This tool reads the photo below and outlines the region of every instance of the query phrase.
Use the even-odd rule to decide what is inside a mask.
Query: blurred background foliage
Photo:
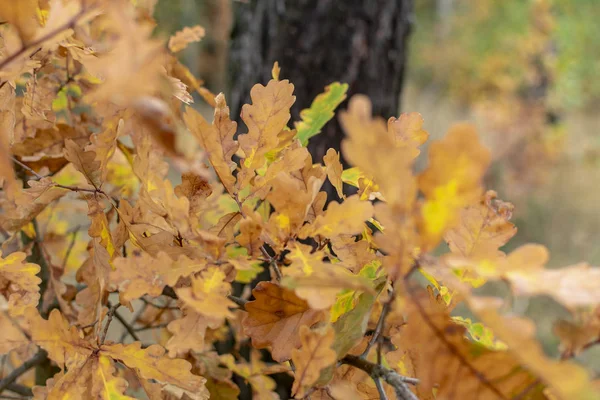
[[[453,123],[466,120],[476,124],[483,139],[493,152],[494,162],[487,184],[499,192],[500,197],[516,204],[514,220],[520,231],[507,247],[508,251],[526,242],[542,243],[551,250],[550,266],[567,266],[584,260],[600,266],[600,148],[600,80],[597,76],[600,71],[600,0],[415,0],[408,69],[401,97],[401,112],[419,111],[425,119],[425,127],[434,139],[442,137]],[[180,57],[195,74],[205,81],[209,90],[227,92],[227,60],[228,42],[232,27],[232,9],[240,0],[162,0],[157,3],[156,14],[160,35],[167,36],[184,26],[201,25],[206,28],[206,37],[197,46],[189,46]],[[551,321],[559,317],[575,318],[548,298],[515,301],[514,308],[536,319],[539,333],[548,351],[556,353],[559,340],[552,333]],[[600,350],[586,352],[586,364],[600,370]],[[202,110],[202,101],[195,103]]]

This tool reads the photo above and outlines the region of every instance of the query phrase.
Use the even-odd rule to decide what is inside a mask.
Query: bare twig
[[[373,378],[373,380],[377,389],[381,400],[388,400],[388,398],[384,388],[382,382],[380,378]]]
[[[241,310],[245,310],[245,306],[248,301],[238,297],[231,295],[227,295],[227,298],[237,304]]]
[[[22,168],[34,175],[37,179],[41,179],[44,178],[43,176],[39,174],[31,168],[16,158],[11,156],[11,160]]]
[[[106,323],[102,332],[99,343],[101,345],[103,345],[105,341],[107,335],[108,329],[111,323],[113,318],[116,311],[121,305],[122,304],[118,303],[113,306],[112,307],[109,302],[109,305],[108,303],[109,309],[107,315]]]
[[[360,357],[365,359],[372,347],[375,343],[379,343],[378,350],[378,364],[380,364],[380,354],[382,333],[384,329],[385,324],[385,320],[388,314],[391,309],[392,304],[395,298],[395,292],[393,286],[389,294],[389,298],[383,305],[381,313],[377,323],[375,331],[368,344],[366,348]]]
[[[19,377],[25,373],[30,369],[40,364],[44,363],[47,359],[47,352],[44,350],[40,350],[37,354],[25,362],[0,381],[0,393],[4,390],[8,388],[8,386],[15,382]]]
[[[33,395],[32,389],[26,386],[20,384],[14,383],[12,383],[8,385],[6,389],[21,396],[28,397],[32,397]]]
[[[136,341],[141,341],[141,340],[133,328],[119,313],[115,311],[114,315],[117,320],[123,325],[129,335]]]
[[[350,355],[346,355],[340,362],[362,370],[368,374],[372,379],[376,380],[381,379],[394,388],[397,398],[401,400],[418,400],[417,396],[408,388],[407,384],[415,385],[419,383],[419,380],[414,378],[405,377],[390,369],[374,363],[372,363],[358,356]]]

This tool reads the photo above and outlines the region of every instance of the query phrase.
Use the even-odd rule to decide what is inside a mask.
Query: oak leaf
[[[205,344],[205,336],[209,321],[205,316],[189,309],[185,309],[183,317],[173,320],[168,324],[167,329],[173,335],[167,342],[165,346],[169,352],[169,356],[174,357],[184,354],[190,351],[203,351]]]
[[[259,283],[252,292],[255,299],[245,304],[247,314],[242,323],[244,332],[251,337],[253,346],[258,349],[270,347],[273,359],[279,362],[291,359],[291,350],[301,345],[298,329],[305,325],[310,327],[323,320],[325,316],[324,312],[310,309],[306,301],[301,299],[291,291],[282,287],[277,284],[263,281]]]
[[[76,169],[84,175],[90,185],[97,189],[101,187],[102,181],[102,177],[101,162],[96,160],[96,153],[92,151],[85,151],[81,148],[71,139],[65,139],[65,158],[74,165]]]
[[[213,167],[218,178],[228,192],[232,194],[235,193],[235,186],[236,178],[232,175],[232,170],[235,165],[232,160],[232,156],[235,154],[239,147],[238,142],[233,139],[236,132],[237,126],[236,122],[230,120],[229,113],[229,108],[226,103],[223,94],[219,94],[215,99],[216,104],[213,123],[209,124],[198,112],[191,108],[187,109],[183,117],[188,128],[195,136],[206,153],[210,162]]]
[[[370,281],[359,275],[354,274],[340,264],[323,261],[325,254],[321,251],[311,252],[311,247],[296,243],[289,247],[290,252],[286,257],[291,261],[291,265],[284,269],[284,277],[282,284],[287,287],[293,289],[300,298],[307,300],[312,309],[328,309],[336,300],[336,296],[342,289],[350,289],[370,292],[374,291]]]
[[[201,40],[205,35],[205,29],[198,25],[191,27],[185,27],[181,30],[177,32],[169,38],[168,47],[172,53],[176,53],[183,50],[191,43],[197,42]]]
[[[40,271],[40,267],[36,264],[25,262],[26,254],[22,252],[17,252],[10,254],[3,258],[0,250],[0,294],[4,296],[8,301],[8,309],[11,315],[15,316],[22,315],[27,307],[36,307],[40,299],[39,286],[42,281],[37,275]]]
[[[406,326],[391,341],[399,348],[387,357],[394,366],[403,365],[404,372],[419,379],[418,392],[419,398],[432,398],[431,390],[435,387],[435,399],[478,398],[476,399],[497,399],[514,398],[530,391],[536,392],[536,377],[529,373],[510,352],[490,350],[479,344],[470,342],[465,338],[465,328],[453,322],[444,303],[439,299],[432,298],[421,293],[412,292]]]
[[[302,110],[300,114],[302,121],[294,123],[297,131],[297,137],[303,146],[307,145],[310,138],[318,134],[328,121],[334,117],[334,111],[346,98],[346,93],[348,88],[348,84],[335,82],[327,86],[324,92],[316,96],[311,104],[310,108]]]
[[[119,344],[105,344],[100,347],[100,351],[104,354],[123,363],[128,367],[135,370],[140,377],[148,380],[153,379],[164,384],[173,384],[180,388],[192,391],[201,394],[203,398],[208,399],[208,393],[204,385],[206,379],[194,375],[190,372],[191,366],[187,361],[180,359],[172,359],[166,356],[164,348],[159,345],[152,345],[142,350],[140,342],[136,342],[127,345]]]
[[[336,362],[337,358],[337,353],[330,347],[333,343],[335,334],[333,329],[330,325],[322,332],[312,330],[305,325],[300,328],[300,339],[302,344],[300,349],[294,349],[292,352],[292,360],[295,366],[295,378],[292,390],[293,395],[300,398],[304,397],[307,388],[310,388],[318,379],[322,370]]]
[[[292,94],[295,87],[287,80],[277,81],[272,80],[265,86],[258,84],[251,89],[250,96],[252,100],[252,104],[243,105],[241,116],[248,129],[248,133],[239,135],[238,140],[244,155],[238,183],[241,188],[245,187],[255,175],[254,170],[261,168],[266,163],[265,154],[276,147],[279,141],[278,135],[285,127],[290,118],[290,109],[296,98]]]
[[[300,238],[313,237],[320,235],[329,238],[344,234],[355,234],[361,232],[364,226],[364,222],[373,216],[373,205],[369,202],[361,201],[358,196],[350,196],[342,203],[338,203],[334,202],[330,203],[325,213],[319,216],[310,224],[303,226],[298,235]]]
[[[466,206],[475,203],[481,194],[481,180],[491,160],[490,152],[481,145],[474,127],[467,124],[457,124],[451,128],[445,138],[432,144],[429,151],[429,166],[418,177],[419,188],[424,194],[426,199],[421,209],[422,218],[421,225],[423,246],[428,249],[432,248],[437,245],[445,231],[455,225],[457,221],[457,211]]]
[[[175,290],[178,296],[186,305],[197,313],[202,315],[208,319],[208,323],[211,328],[215,328],[222,324],[225,318],[233,318],[233,313],[228,309],[237,307],[231,300],[227,299],[226,295],[231,291],[231,284],[225,280],[226,276],[224,272],[217,267],[211,267],[201,272],[199,276],[192,277],[192,283],[191,287],[186,287]]]
[[[333,149],[329,149],[323,158],[328,178],[331,183],[336,190],[338,197],[344,198],[342,176],[343,171],[343,167],[340,161],[339,154]]]
[[[204,269],[206,266],[206,260],[192,260],[182,255],[178,259],[174,260],[163,252],[159,252],[155,258],[144,252],[142,252],[125,257],[118,257],[114,259],[113,263],[115,270],[110,273],[110,282],[118,288],[120,292],[120,297],[125,303],[147,294],[153,296],[159,296],[166,285],[173,286],[176,284],[180,277],[185,277]]]

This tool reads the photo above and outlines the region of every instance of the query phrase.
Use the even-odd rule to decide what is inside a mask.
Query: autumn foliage
[[[334,110],[345,100],[346,84],[332,83],[302,114],[302,121],[289,123],[295,88],[275,66],[269,83],[255,85],[241,115],[245,127],[238,127],[230,115],[224,94],[212,95],[173,55],[204,36],[201,27],[186,28],[165,42],[152,37],[152,2],[116,0],[52,0],[48,2],[2,0],[0,35],[0,148],[2,253],[0,263],[0,350],[4,355],[0,391],[40,399],[236,399],[244,389],[258,399],[278,398],[273,374],[287,374],[294,380],[288,397],[320,399],[599,399],[595,377],[572,359],[599,341],[600,270],[582,263],[561,269],[545,269],[549,252],[541,245],[525,245],[505,255],[501,249],[517,232],[510,220],[514,208],[481,185],[492,158],[471,125],[458,124],[429,148],[427,166],[417,174],[414,164],[428,138],[420,114],[410,113],[386,120],[373,116],[368,98],[356,96],[334,117]],[[549,295],[579,318],[578,322],[558,321],[555,330],[561,341],[561,360],[546,356],[536,338],[533,323],[512,313],[514,296]],[[329,150],[323,160],[313,160],[305,145],[332,117],[340,120],[346,134],[341,151],[353,168],[343,169],[338,152]],[[483,297],[479,288],[494,281],[509,289],[507,298]],[[196,93],[215,110],[212,122],[191,106]],[[328,179],[343,201],[329,203],[321,186]]]

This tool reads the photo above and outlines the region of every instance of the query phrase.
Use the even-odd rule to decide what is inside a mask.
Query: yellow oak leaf
[[[181,30],[177,32],[169,38],[168,45],[169,50],[173,53],[176,53],[185,49],[190,43],[199,42],[205,35],[205,29],[198,25],[191,27],[185,27]]]
[[[36,307],[40,298],[39,290],[39,286],[42,281],[37,275],[40,271],[40,267],[36,264],[25,262],[26,254],[22,252],[15,252],[3,258],[0,250],[0,295],[4,296],[8,301],[8,311],[13,316],[22,315],[27,307]]]
[[[350,99],[347,111],[340,113],[340,122],[347,136],[342,143],[342,153],[347,161],[367,176],[362,192],[368,192],[364,197],[368,199],[373,191],[372,185],[377,185],[383,196],[389,204],[402,205],[403,209],[411,210],[415,201],[417,192],[416,182],[412,172],[412,165],[414,158],[414,147],[407,147],[403,141],[397,139],[394,130],[389,127],[383,119],[377,117],[373,119],[371,103],[366,96],[356,95]]]
[[[296,243],[289,247],[290,252],[286,257],[293,263],[283,270],[284,276],[282,284],[287,287],[294,290],[299,297],[306,300],[312,309],[325,310],[335,303],[337,294],[344,289],[349,289],[361,291],[374,292],[370,281],[362,276],[353,274],[341,264],[322,261],[326,254],[321,251],[311,252],[311,246]]]
[[[219,180],[230,194],[235,193],[235,185],[236,179],[231,172],[235,165],[231,159],[238,149],[239,145],[234,139],[237,127],[236,122],[230,120],[229,111],[223,94],[219,94],[215,99],[216,104],[213,123],[209,124],[198,112],[191,108],[187,109],[184,115],[184,119],[187,126],[197,139],[202,147],[206,152],[209,160]]]
[[[84,339],[82,334],[72,325],[67,320],[57,309],[51,311],[48,320],[44,320],[35,309],[28,309],[26,316],[30,323],[31,335],[32,341],[48,352],[48,357],[62,367],[64,366],[68,367],[76,365],[80,365],[95,351],[95,346],[91,343]]]
[[[231,284],[225,280],[226,276],[224,272],[217,267],[210,267],[206,270],[201,272],[199,276],[192,277],[192,286],[176,289],[177,296],[191,309],[207,318],[209,324],[212,328],[216,328],[223,323],[225,318],[233,318],[233,314],[228,308],[236,308],[236,305],[225,296],[231,291]]]
[[[102,177],[101,162],[96,160],[96,153],[92,151],[85,151],[78,146],[72,139],[65,139],[65,158],[74,165],[77,170],[84,175],[90,185],[97,189],[101,187],[102,182],[101,179]]]
[[[200,352],[204,350],[204,341],[207,327],[210,321],[203,315],[189,309],[185,309],[183,317],[172,321],[168,324],[167,328],[173,336],[168,340],[165,346],[169,352],[169,356],[174,357],[185,354],[190,351],[195,351]]]
[[[365,221],[372,217],[374,212],[372,204],[367,201],[361,201],[359,197],[355,195],[347,198],[343,203],[331,202],[323,215],[319,215],[312,223],[302,227],[298,235],[300,238],[313,237],[319,235],[329,238],[344,234],[355,234],[360,233],[363,229]]]
[[[186,277],[204,269],[206,266],[206,260],[192,260],[182,255],[178,259],[174,260],[165,253],[160,251],[155,258],[144,252],[135,252],[128,257],[118,257],[114,259],[113,263],[115,270],[110,273],[110,282],[117,287],[120,293],[120,297],[123,302],[128,302],[147,294],[153,296],[159,296],[166,285],[173,286],[178,281],[180,277]]]
[[[391,117],[388,121],[388,131],[393,133],[395,137],[397,145],[400,147],[408,147],[415,159],[420,153],[418,147],[426,142],[429,136],[428,132],[422,128],[424,121],[422,115],[416,112],[412,112],[410,113],[403,113],[397,118]]]
[[[243,105],[241,116],[248,129],[248,133],[239,135],[238,140],[244,155],[242,162],[242,169],[238,178],[238,184],[240,188],[245,187],[255,175],[254,171],[264,166],[267,160],[265,156],[268,152],[276,147],[279,141],[278,135],[285,127],[290,118],[290,109],[296,98],[292,94],[295,87],[287,80],[278,81],[272,80],[265,86],[258,84],[253,87],[250,93],[252,104]]]
[[[424,249],[430,249],[436,246],[446,230],[454,226],[458,219],[458,210],[477,201],[482,191],[481,181],[491,159],[490,151],[481,145],[474,127],[468,124],[457,124],[451,128],[445,138],[432,144],[429,151],[429,165],[418,177],[419,188],[427,198],[421,208],[421,235]]]
[[[204,384],[206,380],[204,378],[194,375],[190,372],[191,366],[189,362],[181,359],[171,359],[165,355],[165,349],[159,345],[152,345],[142,350],[140,342],[135,342],[127,345],[119,344],[105,344],[100,347],[101,353],[121,362],[130,368],[135,370],[140,377],[148,380],[153,379],[164,384],[172,384],[180,388],[196,392],[204,399],[208,399],[208,393]]]
[[[133,398],[122,394],[128,387],[127,381],[121,378],[114,376],[115,368],[110,358],[97,354],[93,354],[79,365],[71,367],[65,374],[60,373],[55,375],[53,384],[50,385],[46,399],[50,400],[67,398],[72,399],[82,399],[90,398],[106,400],[133,400]]]
[[[306,389],[311,387],[318,379],[322,370],[335,363],[337,359],[337,354],[331,347],[335,338],[335,333],[332,327],[328,326],[324,331],[314,331],[306,326],[301,326],[300,331],[301,348],[292,350],[292,360],[295,366],[295,378],[291,393],[296,397],[301,398],[306,394]]]
[[[444,239],[448,244],[452,254],[483,263],[495,262],[505,257],[504,253],[498,250],[516,233],[516,227],[508,221],[512,215],[513,208],[512,204],[496,200],[496,192],[488,191],[482,198],[479,204],[468,206],[460,211],[458,224],[444,233]],[[465,269],[456,269],[462,279],[469,282],[476,287],[484,283],[485,279]]]
[[[12,317],[7,313],[2,312],[0,315],[0,326],[2,330],[2,335],[0,338],[0,355],[4,355],[14,350],[20,351],[25,349],[31,342],[27,337],[25,331],[18,320]]]
[[[328,178],[331,183],[336,190],[339,198],[344,198],[342,177],[343,167],[340,161],[339,154],[333,149],[329,149],[323,159],[325,165]]]
[[[300,298],[291,291],[282,287],[277,284],[263,281],[258,284],[252,292],[255,299],[245,304],[247,313],[242,322],[244,332],[251,337],[253,346],[258,349],[270,347],[273,359],[280,362],[290,359],[292,349],[299,347],[301,343],[298,330],[302,325],[312,326],[325,318],[325,312],[310,309],[306,301]]]

